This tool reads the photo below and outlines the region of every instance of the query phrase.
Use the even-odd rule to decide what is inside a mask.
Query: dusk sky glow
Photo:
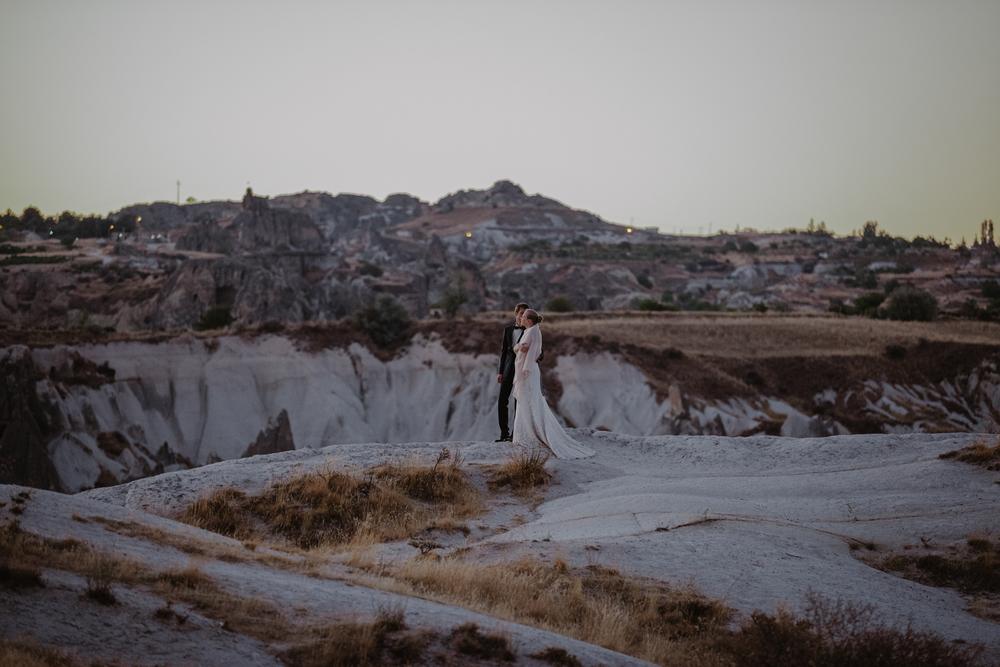
[[[404,191],[430,201],[461,188],[484,188],[501,178],[616,222],[691,233],[740,226],[777,229],[823,220],[837,233],[846,233],[872,218],[895,234],[972,239],[981,219],[1000,219],[1000,5],[996,0],[835,2],[785,1],[737,2],[516,2],[253,2],[0,0],[0,208],[106,213],[136,202],[173,199],[178,178],[183,199],[238,199],[249,181],[257,193],[275,195],[307,189],[383,196]]]

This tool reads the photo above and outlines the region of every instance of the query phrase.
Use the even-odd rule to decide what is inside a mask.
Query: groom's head
[[[524,312],[530,308],[529,304],[522,302],[516,305],[514,309],[514,316],[516,326],[521,324],[520,320]]]

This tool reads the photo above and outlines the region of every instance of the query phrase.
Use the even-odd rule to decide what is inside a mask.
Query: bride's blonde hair
[[[530,308],[526,310],[521,316],[530,320],[535,324],[541,323],[543,317],[538,312]]]

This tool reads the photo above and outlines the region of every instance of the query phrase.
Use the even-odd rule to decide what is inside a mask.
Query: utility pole
[[[180,182],[178,179],[176,182],[176,202],[178,206],[180,203]]]

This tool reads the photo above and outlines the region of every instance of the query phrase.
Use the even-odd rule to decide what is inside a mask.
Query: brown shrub
[[[402,611],[380,611],[374,620],[366,623],[358,622],[339,623],[320,630],[318,638],[298,645],[286,651],[281,657],[288,664],[297,667],[339,667],[391,664],[419,664],[426,649],[433,637],[431,633],[404,633],[406,626]]]
[[[180,520],[191,525],[237,539],[245,539],[254,534],[254,528],[250,517],[244,508],[247,497],[245,493],[235,488],[224,488],[195,501],[184,510]]]
[[[912,630],[896,630],[876,623],[874,607],[829,601],[811,595],[805,618],[798,619],[783,609],[773,616],[756,612],[733,634],[722,643],[723,651],[730,654],[737,667],[767,665],[810,665],[816,667],[837,667],[878,665],[882,667],[956,667],[977,664],[980,650],[968,647],[957,646],[937,636]]]
[[[298,639],[309,630],[289,625],[276,607],[259,600],[237,596],[223,590],[209,578],[193,568],[160,572],[120,555],[98,552],[80,543],[68,549],[63,541],[50,540],[22,530],[15,521],[0,527],[0,556],[16,567],[30,566],[57,569],[77,573],[87,578],[86,597],[105,604],[114,604],[116,600],[111,589],[113,583],[131,586],[146,586],[169,600],[188,603],[206,617],[221,621],[226,628],[266,641],[286,641]]]
[[[110,587],[118,573],[119,563],[110,557],[101,555],[95,558],[92,566],[87,573],[87,586],[84,596],[106,606],[116,605],[118,601]]]
[[[17,590],[20,589],[44,587],[40,572],[36,569],[31,567],[18,567],[9,565],[5,563],[0,563],[0,587]]]
[[[435,596],[443,600],[516,621],[534,625],[655,662],[691,662],[690,640],[722,631],[731,613],[725,606],[688,589],[673,589],[661,584],[630,579],[611,569],[595,566],[577,570],[530,560],[484,565],[448,559],[441,560],[413,559],[390,573],[393,578],[410,586],[414,593]]]
[[[496,469],[488,483],[491,488],[495,489],[507,486],[516,491],[524,491],[534,487],[546,485],[553,476],[543,467],[550,457],[543,451],[537,449],[517,454]]]
[[[223,489],[190,505],[180,516],[181,521],[240,539],[276,535],[301,548],[309,549],[324,545],[336,545],[358,540],[392,540],[405,538],[425,528],[438,524],[446,526],[457,517],[469,516],[481,510],[479,494],[459,466],[459,460],[449,465],[429,467],[388,465],[373,469],[363,479],[335,470],[312,472],[275,483],[258,495],[248,496],[237,489]]]
[[[994,544],[985,538],[976,537],[968,539],[964,548],[953,548],[951,553],[914,555],[906,554],[895,554],[888,556],[876,565],[885,570],[895,572],[907,578],[929,585],[954,588],[967,593],[1000,593],[1000,544]]]
[[[0,639],[0,667],[75,667],[84,664],[69,653],[40,645],[36,642],[27,640],[20,640]]]
[[[581,661],[561,647],[548,647],[531,655],[532,658],[554,665],[565,667],[582,667]]]
[[[461,654],[488,660],[511,662],[515,657],[506,638],[499,635],[482,634],[475,623],[466,623],[453,629],[449,637],[449,645]]]
[[[961,449],[948,452],[940,455],[940,459],[951,459],[979,466],[992,471],[1000,471],[1000,437],[996,437],[992,443],[985,438],[977,441],[971,445]]]

